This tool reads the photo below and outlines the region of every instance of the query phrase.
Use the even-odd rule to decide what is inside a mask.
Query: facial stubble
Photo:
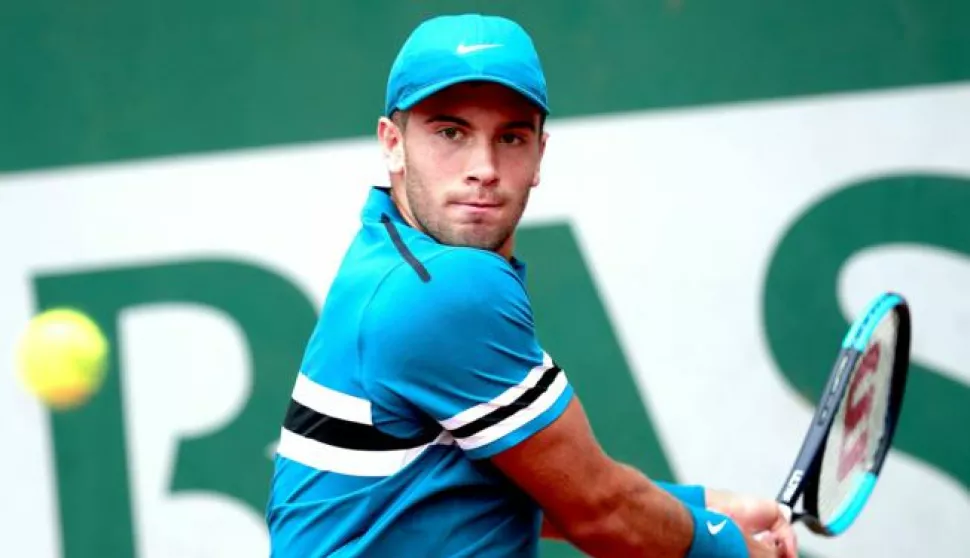
[[[419,174],[413,167],[405,152],[405,187],[408,209],[420,228],[427,234],[442,244],[457,246],[464,246],[496,251],[512,236],[526,207],[531,189],[527,189],[521,200],[505,199],[503,203],[517,203],[514,214],[509,221],[490,224],[449,223],[445,207],[438,207]]]

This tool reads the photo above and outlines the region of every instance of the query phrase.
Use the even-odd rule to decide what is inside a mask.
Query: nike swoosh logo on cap
[[[471,45],[459,44],[456,49],[456,54],[463,55],[479,51],[493,48],[497,48],[503,46],[502,44],[486,43],[488,44],[477,44]]]

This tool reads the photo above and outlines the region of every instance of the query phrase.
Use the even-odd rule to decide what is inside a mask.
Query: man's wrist
[[[722,490],[718,490],[706,487],[705,492],[706,508],[727,515],[731,515],[732,501],[737,498],[734,494]]]
[[[707,507],[707,491],[703,486],[697,485],[684,485],[665,482],[656,482],[657,485],[686,505],[701,508]]]
[[[743,533],[735,522],[725,515],[702,508],[691,506],[686,506],[694,522],[694,531],[691,545],[686,558],[749,558],[748,549]]]

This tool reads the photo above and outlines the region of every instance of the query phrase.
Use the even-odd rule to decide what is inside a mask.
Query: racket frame
[[[793,521],[800,521],[812,531],[822,536],[833,537],[840,535],[853,523],[867,502],[890,449],[901,412],[909,364],[911,337],[911,318],[908,304],[902,296],[893,292],[887,292],[874,299],[865,312],[853,323],[844,339],[809,427],[793,465],[777,497],[777,501],[791,512]],[[817,495],[823,452],[834,420],[851,378],[851,373],[866,347],[878,323],[888,312],[895,312],[898,320],[890,391],[883,434],[871,468],[849,504],[836,519],[827,525],[819,520]],[[804,510],[796,511],[794,505],[803,498]]]

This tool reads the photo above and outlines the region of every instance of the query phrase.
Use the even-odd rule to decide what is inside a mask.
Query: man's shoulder
[[[490,327],[510,316],[530,321],[531,309],[524,285],[509,263],[496,253],[472,248],[446,247],[427,257],[397,264],[381,280],[367,303],[364,316],[364,331],[376,328],[384,333],[384,327],[392,323],[401,335],[411,332],[422,335],[456,335],[475,327]]]

